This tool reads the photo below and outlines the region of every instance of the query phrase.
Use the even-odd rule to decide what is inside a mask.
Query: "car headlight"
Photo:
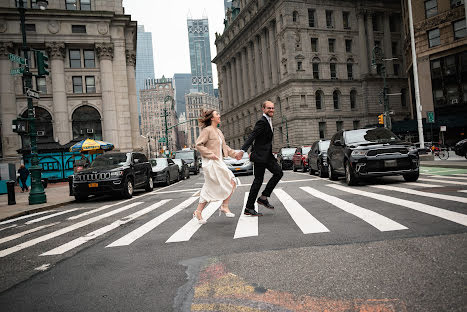
[[[124,171],[120,170],[118,171],[114,171],[110,172],[111,177],[119,177],[123,175]]]
[[[80,181],[81,180],[81,176],[79,175],[74,175],[73,178],[74,181]]]
[[[419,149],[415,146],[409,146],[408,149],[409,152],[415,151]]]
[[[243,166],[246,166],[250,164],[250,162],[251,161],[247,160],[243,163]]]
[[[351,155],[354,156],[366,156],[366,155],[368,151],[369,150],[356,150],[352,151]]]

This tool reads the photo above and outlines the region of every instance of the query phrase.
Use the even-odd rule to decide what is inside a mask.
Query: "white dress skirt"
[[[202,164],[205,181],[200,193],[200,198],[199,202],[202,203],[214,201],[222,201],[226,199],[233,192],[233,188],[231,182],[233,179],[235,182],[235,177],[231,170],[226,165],[222,158],[217,160],[202,158]],[[222,155],[222,141],[221,139],[220,150],[221,151],[220,155]]]

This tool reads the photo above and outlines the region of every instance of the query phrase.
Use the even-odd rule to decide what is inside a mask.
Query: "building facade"
[[[201,92],[213,95],[213,82],[211,58],[209,34],[209,25],[207,17],[202,19],[188,19],[187,23],[191,69],[192,83],[192,89],[195,89]]]
[[[329,139],[337,130],[358,128],[377,124],[377,117],[384,109],[382,97],[384,68],[386,76],[389,98],[390,110],[394,112],[392,116],[394,121],[410,117],[410,110],[407,104],[407,81],[404,71],[404,59],[402,53],[401,8],[399,0],[385,1],[304,1],[241,0],[236,2],[234,12],[227,10],[226,27],[223,34],[216,36],[217,55],[213,61],[217,66],[219,79],[220,109],[223,116],[222,128],[228,144],[235,148],[240,148],[244,140],[262,114],[261,105],[265,100],[274,101],[276,108],[273,124],[275,131],[273,146],[274,152],[285,145],[296,146],[310,143],[321,138]],[[372,66],[372,58],[375,46],[379,47],[387,61],[380,62],[381,58]]]
[[[175,108],[174,93],[172,79],[163,77],[160,79],[146,79],[144,89],[140,91],[141,106],[142,110],[141,117],[141,128],[144,135],[155,139],[159,154],[161,150],[168,151],[166,150],[173,151],[176,149],[177,139],[175,128],[171,128],[171,127],[175,125],[177,120]],[[165,141],[166,133],[165,134],[166,127],[171,129],[168,130],[168,146]]]
[[[141,112],[139,93],[140,90],[144,89],[145,79],[155,79],[154,68],[153,50],[152,39],[152,32],[145,32],[144,25],[137,25],[137,35],[136,64],[136,87],[137,91],[138,111],[139,116]]]
[[[176,110],[179,117],[182,113],[186,113],[186,108],[185,95],[189,93],[192,87],[191,82],[191,74],[187,73],[174,73],[173,80],[175,92]]]
[[[195,147],[196,140],[199,135],[201,130],[197,120],[200,116],[202,109],[210,109],[219,110],[219,100],[215,97],[205,93],[195,92],[186,95],[187,111],[186,118],[191,121],[188,122],[186,128],[186,145],[190,147]]]
[[[48,57],[50,75],[43,78],[32,77],[34,89],[40,91],[40,99],[33,101],[36,113],[38,142],[57,142],[62,145],[71,141],[89,137],[112,142],[117,150],[127,151],[138,148],[138,119],[135,78],[136,42],[136,22],[131,21],[130,16],[125,15],[121,0],[105,1],[70,1],[48,0],[48,10],[38,10],[34,1],[25,0],[27,44],[29,48],[44,51]],[[16,151],[23,147],[29,147],[29,136],[20,136],[12,131],[12,121],[18,117],[27,115],[27,99],[22,87],[22,75],[10,76],[10,70],[18,66],[7,58],[10,53],[22,56],[22,39],[19,20],[19,14],[15,1],[0,0],[0,79],[1,159],[5,162],[17,162],[21,158]],[[30,53],[30,67],[32,73],[37,74],[37,67],[34,53]]]
[[[426,141],[440,141],[445,140],[445,144],[452,145],[466,137],[467,123],[467,36],[465,8],[464,0],[431,0],[427,1],[417,0],[412,0],[413,23],[419,82],[420,100],[422,107],[422,117],[427,119],[427,112],[434,112],[434,124],[424,124]],[[413,77],[412,57],[409,27],[409,16],[407,2],[402,0],[402,12],[405,36],[404,49],[407,61],[407,65],[405,69],[409,74],[409,78]],[[415,90],[413,79],[409,79],[410,91],[410,101],[414,118],[416,118]],[[446,126],[446,132],[440,135],[440,126]],[[433,127],[433,139],[431,132]]]

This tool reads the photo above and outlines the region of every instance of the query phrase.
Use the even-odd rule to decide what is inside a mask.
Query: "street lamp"
[[[29,127],[29,133],[31,144],[31,165],[29,169],[31,173],[31,190],[29,194],[29,205],[45,203],[47,200],[43,185],[41,179],[41,166],[40,168],[37,152],[37,137],[35,121],[36,121],[33,104],[31,96],[27,96],[27,103]],[[25,18],[25,11],[24,2],[20,0],[18,9],[20,16],[22,39],[22,48],[25,60],[26,60],[25,68],[23,74],[24,84],[23,88],[32,89],[32,74],[29,70],[29,56],[28,54],[29,50],[26,39]],[[44,0],[38,0],[37,4],[41,10],[46,10],[49,1]]]
[[[288,127],[287,118],[284,116],[282,116],[282,121],[283,123],[285,119],[286,135],[286,141],[288,149],[290,147],[289,140],[288,131]]]
[[[170,100],[171,101],[173,101],[173,97],[169,95],[168,95],[164,97],[164,110],[165,128],[165,138],[167,147],[167,151],[171,150],[169,148],[168,132],[167,121],[167,111],[166,102]],[[169,153],[166,153],[166,157],[169,158]]]

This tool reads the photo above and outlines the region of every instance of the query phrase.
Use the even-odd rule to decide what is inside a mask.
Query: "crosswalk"
[[[124,225],[132,224],[124,234],[114,233],[112,241],[106,244],[105,248],[121,248],[132,245],[137,245],[139,240],[145,236],[158,231],[162,224],[171,224],[168,231],[166,226],[163,231],[165,244],[181,243],[196,239],[195,235],[203,231],[209,231],[211,225],[216,223],[221,202],[213,202],[207,205],[202,213],[204,219],[208,220],[208,224],[199,224],[196,219],[186,217],[186,213],[180,214],[185,210],[192,212],[196,206],[199,197],[192,196],[193,192],[182,192],[168,191],[163,194],[164,199],[157,198],[158,193],[149,193],[130,199],[89,209],[79,208],[45,211],[0,222],[0,259],[42,243],[49,242],[37,255],[43,257],[62,255],[104,235],[120,228]],[[369,185],[362,187],[349,187],[340,181],[332,183],[326,179],[290,180],[278,185],[274,191],[271,200],[277,205],[273,213],[292,220],[297,227],[284,229],[309,236],[316,234],[324,235],[338,231],[329,220],[329,216],[322,217],[320,207],[325,205],[349,217],[347,226],[351,226],[351,220],[358,219],[375,231],[388,233],[412,230],[421,225],[402,218],[394,221],[394,215],[379,207],[397,207],[411,213],[421,213],[439,218],[439,222],[448,221],[467,228],[467,201],[465,176],[426,176],[419,179],[424,182]],[[260,226],[261,222],[268,222],[266,218],[246,216],[234,207],[245,206],[248,195],[248,184],[242,184],[237,190],[231,206],[236,215],[233,221],[231,239],[261,239]],[[85,227],[93,228],[86,234],[72,235]],[[450,189],[449,194],[432,190],[446,188]],[[137,223],[141,218],[146,218],[145,222]],[[131,212],[125,216],[119,216],[126,212]],[[458,189],[452,189],[455,183]]]

